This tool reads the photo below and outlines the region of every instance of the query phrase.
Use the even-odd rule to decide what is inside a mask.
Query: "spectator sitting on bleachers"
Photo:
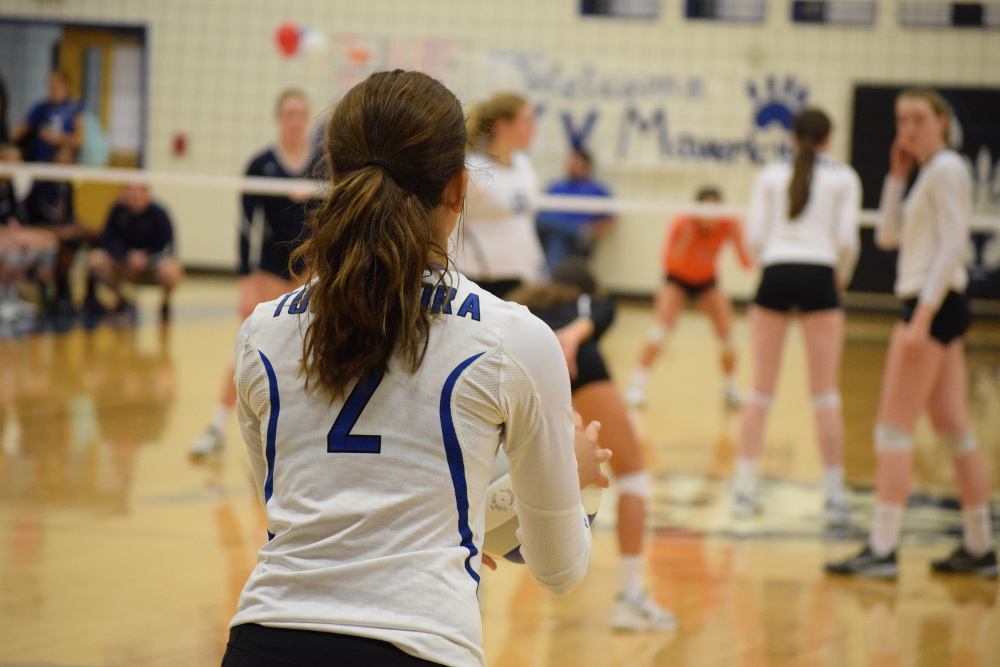
[[[183,269],[174,255],[174,233],[172,223],[165,209],[152,200],[148,187],[142,183],[129,183],[124,186],[119,200],[110,211],[105,225],[88,259],[88,269],[92,277],[109,287],[117,297],[116,313],[123,314],[131,313],[133,306],[124,299],[120,287],[122,280],[133,282],[154,282],[165,289],[161,309],[161,323],[168,323],[170,318],[169,294],[182,278]],[[105,312],[97,298],[91,280],[84,311],[90,316]]]
[[[50,301],[46,288],[41,291],[42,308],[54,318],[57,330],[69,328],[76,316],[71,293],[70,272],[77,251],[93,238],[92,232],[78,222],[74,212],[74,188],[70,182],[38,180],[33,182],[31,189],[25,200],[26,225],[51,232],[58,240],[58,250],[55,266],[55,299]],[[59,164],[75,164],[75,150],[68,146],[62,146],[56,152],[54,161]]]
[[[19,333],[27,333],[35,326],[36,310],[33,305],[22,300],[19,294],[20,284],[30,276],[45,282],[52,281],[57,244],[56,237],[47,231],[21,226],[25,219],[24,205],[18,198],[12,179],[5,176],[0,178],[0,337],[4,337],[14,328]],[[14,145],[0,145],[0,162],[20,162],[20,152]]]

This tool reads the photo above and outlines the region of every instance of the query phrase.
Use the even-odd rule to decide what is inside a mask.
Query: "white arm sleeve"
[[[768,194],[765,172],[761,172],[756,178],[753,187],[749,204],[745,229],[745,244],[754,261],[758,263],[766,240],[769,222],[774,214]]]
[[[256,349],[248,333],[249,318],[242,326],[238,335],[234,367],[235,371],[234,381],[237,392],[237,416],[242,436],[247,446],[250,466],[260,502],[264,504],[264,484],[267,474],[264,447],[264,435],[262,431],[262,415],[269,413],[269,391],[267,378]]]
[[[856,266],[860,248],[858,225],[858,218],[861,205],[861,184],[859,176],[853,169],[848,169],[837,214],[836,225],[836,239],[838,251],[837,275],[847,283],[851,278]]]
[[[506,331],[503,346],[509,356],[504,367],[501,388],[505,414],[506,435],[504,445],[509,460],[511,481],[515,495],[522,555],[534,578],[544,587],[557,594],[568,593],[580,583],[590,562],[591,536],[585,512],[581,504],[574,444],[570,382],[561,348],[553,332],[533,315],[519,318],[517,330]]]
[[[880,214],[875,234],[875,243],[878,248],[888,251],[898,248],[902,229],[902,200],[906,184],[903,179],[887,176],[882,189],[879,208]]]
[[[931,196],[935,206],[934,219],[937,235],[937,249],[928,271],[926,280],[919,296],[919,302],[938,310],[948,290],[951,278],[957,268],[963,265],[968,246],[971,211],[971,179],[961,163],[943,165],[933,175],[933,182],[928,184]]]

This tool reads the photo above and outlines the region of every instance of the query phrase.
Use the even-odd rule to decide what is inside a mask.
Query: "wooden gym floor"
[[[1000,665],[1000,614],[996,609],[997,581],[931,577],[927,562],[952,550],[960,528],[950,463],[924,424],[917,433],[917,487],[905,520],[900,579],[894,584],[824,577],[822,563],[856,549],[870,521],[874,462],[870,437],[890,317],[850,317],[841,384],[847,425],[846,470],[855,517],[849,530],[825,532],[820,516],[819,464],[805,382],[804,355],[797,328],[789,336],[762,462],[766,514],[752,522],[731,520],[727,490],[738,418],[722,404],[716,344],[704,317],[685,313],[650,382],[648,405],[633,415],[642,433],[654,484],[648,552],[650,589],[660,603],[676,611],[682,624],[678,632],[614,635],[606,626],[618,584],[613,493],[607,493],[595,529],[595,552],[585,584],[569,596],[557,599],[539,590],[523,567],[507,564],[485,575],[481,592],[487,658],[493,667],[644,665],[953,666]],[[227,623],[265,533],[235,422],[229,428],[229,446],[218,464],[194,466],[186,453],[209,419],[220,389],[238,323],[234,280],[189,278],[176,295],[174,324],[165,332],[155,324],[156,292],[140,292],[144,323],[138,327],[0,341],[0,667],[217,666],[224,650]],[[970,404],[995,489],[1000,488],[1000,323],[978,322],[969,336]],[[645,305],[624,305],[603,347],[620,384],[627,378],[651,314]],[[744,360],[748,333],[741,317],[735,335]],[[740,364],[741,387],[747,384],[749,366]]]

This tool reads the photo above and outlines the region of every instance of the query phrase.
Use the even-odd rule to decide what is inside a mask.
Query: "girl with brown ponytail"
[[[825,515],[828,524],[846,524],[850,518],[843,491],[843,422],[837,381],[843,344],[844,318],[838,294],[850,282],[859,249],[857,222],[861,198],[860,178],[853,169],[827,156],[831,123],[826,113],[814,108],[804,111],[794,123],[793,160],[780,160],[765,167],[754,183],[747,223],[747,245],[764,270],[749,316],[753,362],[752,388],[746,395],[742,410],[734,484],[734,514],[740,518],[761,511],[756,488],[756,465],[777,380],[783,343],[793,308],[798,310],[806,344],[810,386],[824,471]]]
[[[592,483],[609,485],[599,466],[611,453],[596,446],[596,426],[574,430],[568,375],[555,334],[523,307],[503,302],[451,269],[445,246],[462,210],[468,178],[465,166],[466,131],[460,102],[439,82],[421,73],[398,71],[376,73],[347,93],[329,119],[325,140],[333,185],[309,221],[310,239],[293,255],[304,260],[308,284],[257,308],[242,326],[237,345],[235,382],[239,418],[258,491],[266,511],[269,537],[241,595],[223,665],[230,667],[269,665],[485,665],[477,594],[485,525],[486,493],[499,447],[508,457],[525,563],[540,585],[560,595],[577,587],[587,567],[592,543],[579,488]]]
[[[534,169],[525,151],[531,143],[535,129],[534,108],[525,98],[514,93],[499,93],[471,110],[468,121],[470,152],[467,159],[470,174],[465,224],[456,239],[456,261],[459,269],[485,289],[502,298],[510,291],[523,283],[536,283],[547,278],[546,262],[534,221],[538,184]]]

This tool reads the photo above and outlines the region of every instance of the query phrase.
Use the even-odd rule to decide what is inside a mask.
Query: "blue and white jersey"
[[[542,585],[558,593],[570,591],[581,580],[590,558],[590,536],[580,498],[573,441],[569,378],[559,345],[551,330],[521,306],[499,300],[459,274],[450,273],[447,287],[425,287],[424,304],[441,315],[432,320],[424,363],[411,374],[392,361],[386,374],[364,377],[333,403],[323,390],[307,391],[301,365],[303,335],[310,321],[307,286],[277,300],[261,304],[245,322],[238,338],[235,366],[239,417],[257,487],[267,510],[269,538],[243,591],[232,625],[247,623],[349,634],[391,642],[409,654],[447,665],[483,666],[481,621],[477,596],[487,488],[500,444],[509,458],[519,517],[525,512],[520,535],[526,564]]]

